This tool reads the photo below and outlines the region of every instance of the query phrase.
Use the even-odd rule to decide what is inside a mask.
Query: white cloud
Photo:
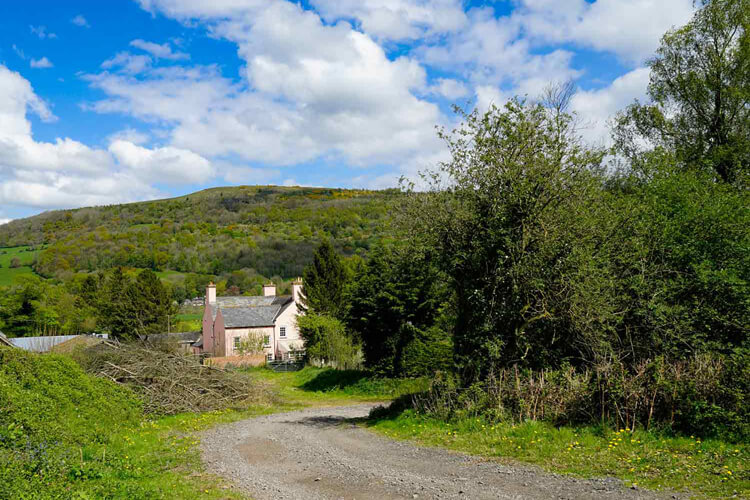
[[[280,169],[261,168],[257,168],[242,166],[236,166],[229,163],[225,163],[217,165],[223,174],[224,181],[237,185],[260,184],[267,184],[278,178],[281,174]]]
[[[521,0],[518,8],[513,14],[514,19],[522,26],[526,35],[543,43],[560,43],[571,42],[597,50],[613,52],[626,62],[639,63],[654,52],[662,36],[668,29],[685,24],[691,17],[695,9],[693,0],[633,0],[626,2],[619,0],[599,0],[592,2],[585,0]]]
[[[131,46],[138,48],[150,54],[154,57],[158,59],[176,60],[189,59],[189,54],[182,52],[173,52],[168,43],[160,44],[145,41],[140,39],[137,39],[130,42]]]
[[[59,138],[52,142],[34,141],[27,113],[35,113],[44,121],[55,121],[55,117],[46,103],[35,94],[29,82],[19,74],[0,64],[0,206],[55,208],[118,203],[155,198],[163,195],[154,184],[183,184],[207,181],[214,173],[211,162],[191,151],[171,146],[148,149],[123,138],[142,139],[136,131],[127,129],[120,134],[120,138],[113,137],[108,150],[93,148],[69,138]]]
[[[489,85],[509,87],[521,93],[536,94],[550,81],[563,81],[577,78],[582,73],[570,66],[574,54],[567,50],[559,49],[549,50],[545,52],[534,52],[530,41],[521,36],[521,27],[513,17],[496,17],[493,9],[489,8],[474,9],[469,12],[469,24],[466,29],[449,35],[443,43],[420,47],[417,52],[425,63],[432,66],[456,72],[477,85]]]
[[[150,138],[148,134],[142,132],[129,127],[112,134],[107,138],[109,143],[111,143],[117,140],[121,140],[131,142],[131,143],[141,145],[148,142]]]
[[[12,49],[17,55],[17,56],[23,60],[27,60],[27,57],[23,50],[19,48],[16,44],[12,44]]]
[[[198,183],[205,182],[213,176],[213,169],[210,162],[201,156],[188,150],[169,146],[152,149],[145,148],[124,140],[116,140],[109,145],[109,151],[119,164],[127,168],[141,179],[152,182],[156,182],[174,185]]]
[[[439,78],[434,84],[429,87],[429,91],[434,94],[444,97],[450,100],[455,100],[462,97],[466,97],[470,93],[468,87],[462,82],[456,79],[444,78]]]
[[[415,39],[436,34],[457,31],[468,22],[460,0],[312,0],[312,3],[326,20],[331,21],[342,19],[355,19],[360,22],[363,31],[377,38],[396,40]]]
[[[0,225],[3,225],[8,223],[12,221],[14,219],[6,218],[0,218]]]
[[[142,72],[151,66],[152,60],[150,56],[144,55],[135,55],[128,52],[119,52],[113,57],[104,61],[101,65],[102,68],[107,69],[118,68],[127,73],[132,74],[136,74]]]
[[[610,142],[610,136],[608,122],[618,111],[624,108],[636,98],[644,99],[650,72],[648,68],[642,67],[631,71],[617,78],[609,85],[601,89],[586,91],[580,91],[574,95],[571,104],[572,109],[578,113],[581,118],[588,123],[584,123],[585,128],[580,132],[589,142],[606,144]]]
[[[30,62],[30,67],[33,68],[49,68],[53,67],[53,65],[51,61],[46,57],[43,57],[39,59],[32,59]]]
[[[75,17],[71,19],[71,23],[77,26],[82,27],[88,28],[91,26],[83,15],[80,14],[75,16]]]
[[[29,25],[30,33],[37,35],[41,39],[56,39],[57,37],[56,33],[47,32],[47,27],[42,25],[38,26]]]
[[[405,57],[390,61],[382,48],[369,37],[343,22],[327,26],[316,13],[289,2],[241,2],[225,1],[184,3],[162,0],[140,2],[145,8],[162,12],[181,20],[198,19],[208,25],[212,35],[236,42],[239,55],[246,63],[243,82],[235,83],[225,78],[213,67],[172,67],[151,69],[136,79],[123,74],[104,73],[88,77],[92,85],[106,93],[108,98],[91,104],[89,108],[99,112],[119,112],[162,123],[172,123],[171,144],[176,147],[188,148],[206,157],[235,156],[242,160],[271,165],[289,165],[322,157],[339,159],[353,165],[407,162],[411,157],[443,147],[435,138],[433,126],[443,120],[436,105],[416,96],[427,90],[425,70],[415,60]]]

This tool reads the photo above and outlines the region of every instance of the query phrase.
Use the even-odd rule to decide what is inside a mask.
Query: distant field
[[[7,286],[11,285],[15,277],[26,274],[34,274],[31,265],[35,257],[39,252],[39,250],[29,250],[29,246],[20,246],[18,247],[0,248],[0,286]],[[10,268],[11,260],[17,257],[20,261],[22,267],[14,268]]]

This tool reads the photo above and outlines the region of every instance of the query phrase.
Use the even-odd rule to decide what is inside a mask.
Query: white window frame
[[[287,338],[286,329],[288,328],[285,326],[280,326],[279,329],[279,338]]]
[[[270,347],[271,345],[271,336],[269,335],[264,335],[264,347]]]
[[[266,356],[266,361],[273,361],[273,353],[268,353]]]
[[[241,340],[239,336],[233,338],[233,351],[235,351],[239,349]]]

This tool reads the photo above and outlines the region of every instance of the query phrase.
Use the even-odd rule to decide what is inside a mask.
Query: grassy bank
[[[535,464],[551,471],[586,477],[611,476],[624,480],[627,485],[655,489],[689,490],[707,498],[750,497],[750,470],[747,465],[750,458],[750,447],[745,444],[734,444],[691,437],[670,437],[642,431],[631,432],[592,426],[578,428],[566,427],[558,428],[542,422],[528,422],[517,425],[507,424],[492,424],[480,418],[464,419],[450,423],[428,418],[409,410],[395,416],[374,419],[368,423],[368,427],[391,438],[412,440],[419,444],[442,447],[498,459]]]
[[[403,395],[425,390],[429,383],[426,378],[398,379],[375,377],[367,372],[355,370],[338,370],[308,366],[297,372],[278,373],[266,368],[252,368],[245,371],[271,383],[276,387],[281,397],[290,403],[303,405],[340,404],[360,402],[387,401]]]
[[[213,425],[272,411],[270,407],[252,407],[242,411],[222,411],[157,418],[144,417],[141,403],[130,390],[101,378],[89,376],[69,358],[59,355],[36,355],[13,349],[0,348],[0,464],[0,498],[120,498],[125,499],[240,498],[229,490],[229,486],[202,471],[195,432]]]

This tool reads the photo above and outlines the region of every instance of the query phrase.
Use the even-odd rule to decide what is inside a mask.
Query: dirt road
[[[201,453],[209,471],[224,477],[256,499],[420,499],[447,498],[476,499],[631,499],[676,498],[671,495],[628,489],[617,480],[609,478],[585,480],[550,474],[533,467],[517,465],[509,466],[478,458],[441,449],[419,447],[409,443],[391,440],[356,426],[352,419],[365,417],[373,405],[359,405],[334,408],[318,408],[260,417],[214,428],[202,434]]]

